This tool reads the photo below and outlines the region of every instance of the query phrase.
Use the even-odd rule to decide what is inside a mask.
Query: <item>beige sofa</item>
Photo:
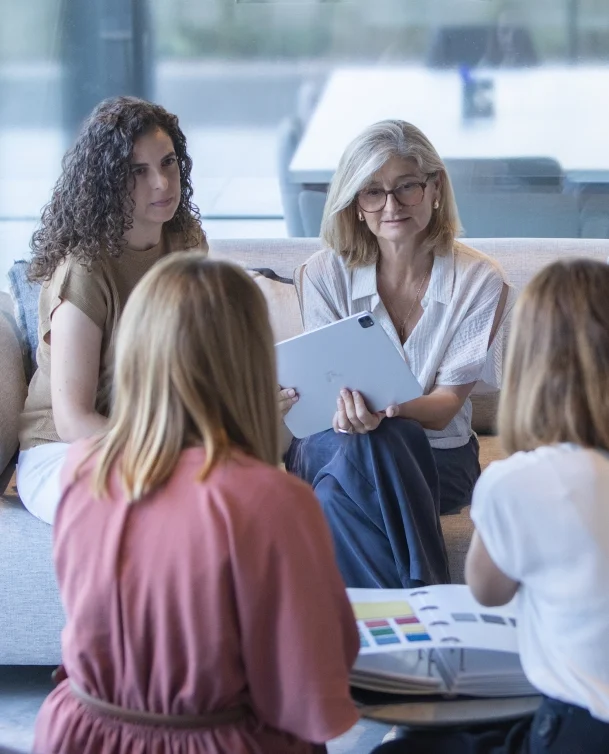
[[[16,326],[9,297],[0,292],[0,664],[54,664],[60,660],[59,642],[63,616],[54,579],[51,554],[51,528],[33,518],[22,506],[15,491],[13,469],[9,462],[17,448],[17,421],[26,390]],[[589,256],[605,261],[609,256],[609,240],[559,239],[473,239],[469,244],[491,255],[503,265],[511,281],[519,290],[538,269],[555,259],[571,256]],[[211,256],[232,260],[251,268],[266,268],[289,279],[295,267],[321,247],[317,239],[267,239],[261,240],[225,240],[212,242]],[[269,300],[271,320],[277,340],[296,334],[301,328],[298,306],[292,286],[257,275],[257,280]],[[449,553],[451,572],[454,581],[462,581],[464,558],[472,531],[468,509],[459,514],[443,517],[442,524]],[[482,466],[499,456],[498,443],[492,435],[497,395],[474,399],[474,427],[480,436]]]

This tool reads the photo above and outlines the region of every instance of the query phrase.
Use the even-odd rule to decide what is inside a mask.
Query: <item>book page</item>
[[[419,648],[424,649],[451,646],[467,647],[517,653],[517,643],[515,607],[513,603],[500,608],[483,608],[474,598],[467,586],[457,585],[439,585],[411,590],[347,589],[356,617],[360,638],[360,655],[384,653]]]

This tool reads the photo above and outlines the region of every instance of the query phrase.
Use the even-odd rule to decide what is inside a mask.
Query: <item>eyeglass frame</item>
[[[425,190],[430,181],[430,176],[436,176],[438,172],[434,172],[426,174],[426,180],[422,182],[413,181],[410,185],[417,185],[421,187],[423,194],[421,200],[415,204],[403,204],[398,198],[395,192],[399,186],[393,189],[388,191],[384,189],[380,189],[385,193],[385,201],[381,207],[376,210],[367,210],[363,208],[359,202],[359,197],[360,191],[357,192],[355,196],[355,200],[358,207],[361,211],[370,214],[382,211],[386,205],[388,196],[393,195],[396,202],[403,207],[412,207],[419,206],[423,201],[425,193]]]

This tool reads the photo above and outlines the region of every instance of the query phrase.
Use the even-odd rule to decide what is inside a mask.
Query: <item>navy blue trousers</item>
[[[592,717],[587,710],[545,696],[534,717],[515,723],[459,730],[406,730],[403,737],[375,748],[372,754],[482,754],[606,754],[609,750],[609,724]]]
[[[285,459],[287,469],[311,484],[321,504],[332,532],[338,564],[347,586],[381,588],[411,588],[422,585],[450,582],[447,557],[440,522],[440,498],[441,482],[433,452],[424,431],[418,423],[400,418],[384,419],[375,431],[362,435],[336,434],[331,430],[292,442]],[[477,467],[477,454],[470,449],[466,457],[474,459]],[[470,476],[477,478],[474,468]]]

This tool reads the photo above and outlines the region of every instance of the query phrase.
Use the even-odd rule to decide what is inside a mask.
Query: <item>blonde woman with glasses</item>
[[[369,127],[346,148],[329,190],[321,233],[327,246],[296,272],[305,327],[308,331],[368,309],[375,315],[424,388],[421,398],[371,414],[354,384],[338,394],[334,430],[291,443],[285,462],[290,470],[313,484],[332,528],[339,564],[348,586],[399,588],[449,581],[449,575],[439,516],[468,504],[479,472],[477,436],[472,432],[470,392],[478,382],[495,391],[500,387],[501,328],[513,302],[502,268],[489,257],[456,241],[459,219],[449,178],[440,156],[422,132],[406,121],[388,120]]]
[[[71,445],[62,474],[62,494],[55,521],[54,558],[67,621],[63,634],[63,679],[45,702],[37,719],[34,751],[43,754],[66,752],[188,754],[308,754],[325,751],[324,742],[348,730],[359,718],[349,695],[348,674],[360,646],[353,616],[333,555],[331,537],[318,503],[308,485],[278,469],[279,429],[273,342],[264,296],[243,271],[225,263],[207,261],[200,252],[173,254],[149,271],[129,298],[118,330],[111,419],[98,435]]]
[[[481,476],[473,495],[472,514],[476,530],[466,562],[466,579],[474,595],[484,606],[504,605],[517,594],[518,626],[521,663],[528,679],[544,697],[535,717],[511,727],[503,725],[491,731],[450,733],[426,738],[409,732],[406,738],[378,748],[378,752],[403,754],[469,752],[503,754],[605,754],[609,749],[609,579],[609,310],[609,267],[604,263],[583,259],[553,263],[536,275],[524,291],[515,309],[499,411],[499,430],[503,448],[510,457],[492,464]]]

